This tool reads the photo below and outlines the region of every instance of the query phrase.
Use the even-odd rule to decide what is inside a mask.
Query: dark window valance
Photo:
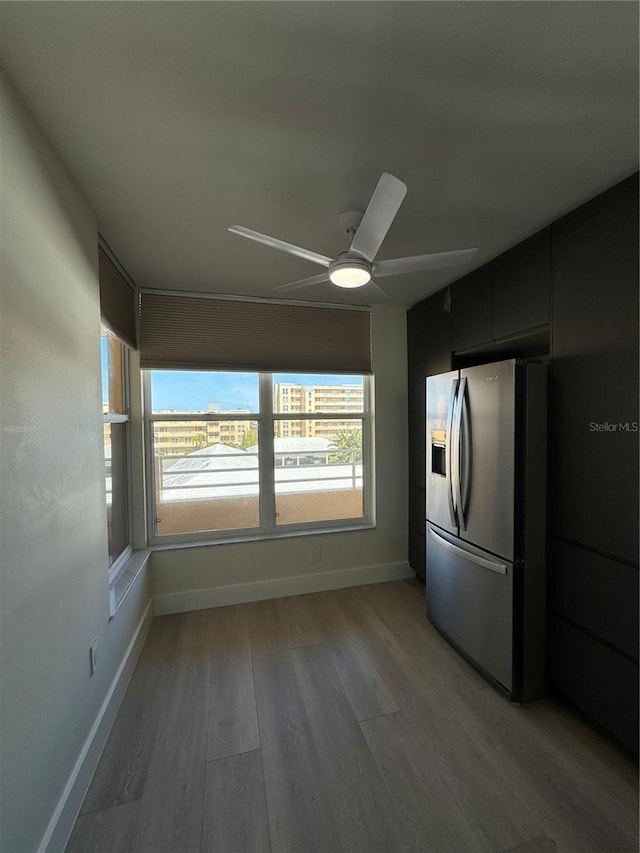
[[[140,291],[139,349],[142,369],[162,369],[246,370],[362,374],[371,373],[371,312],[364,310],[203,297],[189,294],[160,294],[156,291]]]
[[[128,345],[137,350],[135,289],[127,280],[103,248],[99,245],[98,249],[99,259],[99,280],[101,313],[103,321]]]

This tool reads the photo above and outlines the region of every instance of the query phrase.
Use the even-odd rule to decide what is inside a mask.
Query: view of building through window
[[[291,524],[313,524],[361,518],[365,515],[363,496],[364,465],[363,446],[363,427],[367,417],[365,406],[365,376],[314,376],[275,374],[261,378],[258,374],[150,371],[148,413],[154,498],[154,536],[168,536],[253,528],[269,529]],[[261,412],[258,400],[269,398],[270,404]],[[260,381],[267,382],[267,395],[259,391]],[[273,439],[264,444],[265,430],[271,431]],[[273,483],[265,496],[263,483]]]

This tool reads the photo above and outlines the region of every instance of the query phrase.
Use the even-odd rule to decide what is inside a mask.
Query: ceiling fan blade
[[[227,229],[231,232],[237,234],[268,246],[288,253],[323,266],[327,268],[333,259],[325,256],[252,230],[241,226],[234,225]]]
[[[479,248],[473,248],[439,253],[434,253],[410,257],[385,260],[374,263],[373,268],[374,275],[381,277],[442,268],[465,263],[471,260]]]
[[[274,290],[293,290],[329,281],[329,278],[327,274],[318,275],[275,287]]]
[[[381,176],[358,228],[351,245],[350,250],[359,254],[371,262],[377,253],[392,223],[407,192],[407,187],[402,181],[390,174],[385,172]]]
[[[364,286],[371,292],[372,291],[381,298],[385,299],[389,299],[389,295],[372,279]]]

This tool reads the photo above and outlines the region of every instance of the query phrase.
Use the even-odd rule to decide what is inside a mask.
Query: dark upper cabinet
[[[498,339],[549,323],[550,317],[551,251],[551,228],[545,228],[497,258],[492,264],[493,280],[493,338]]]
[[[425,381],[427,376],[451,370],[451,314],[446,303],[447,299],[446,292],[440,291],[407,311],[408,360],[409,472],[409,558],[412,568],[423,578],[425,573],[425,452]]]
[[[551,382],[551,469],[552,533],[626,562],[638,563],[638,432],[638,355],[638,178],[637,174],[553,224],[553,328]]]
[[[452,349],[458,351],[478,346],[493,341],[492,322],[492,264],[488,264],[472,272],[452,285]]]
[[[548,325],[550,320],[551,258],[551,228],[545,228],[492,261],[454,283],[452,287],[453,301],[452,345],[455,352],[476,349],[539,327]]]

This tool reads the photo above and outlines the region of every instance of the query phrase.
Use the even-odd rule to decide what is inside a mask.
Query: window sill
[[[137,551],[133,551],[130,557],[124,561],[120,569],[110,583],[109,589],[110,605],[110,619],[114,617],[140,573],[146,565],[151,554],[151,550],[148,547]]]
[[[150,545],[148,550],[152,551],[180,550],[190,548],[217,546],[231,544],[236,544],[311,536],[322,534],[330,534],[370,530],[376,529],[376,524],[369,522],[364,522],[346,526],[325,527],[312,529],[275,531],[268,533],[247,534],[230,537],[211,539],[202,539],[187,541],[176,541],[169,543],[159,543]]]

